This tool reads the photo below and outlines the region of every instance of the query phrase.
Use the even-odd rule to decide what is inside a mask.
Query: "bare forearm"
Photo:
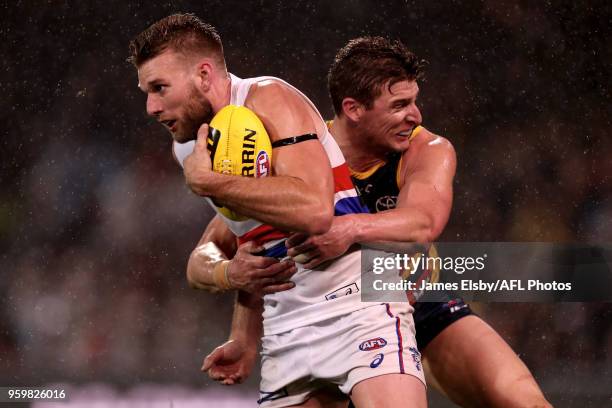
[[[331,193],[327,194],[315,191],[298,178],[283,176],[256,179],[212,173],[208,173],[207,178],[190,185],[197,195],[213,197],[217,203],[226,206],[236,212],[245,216],[250,217],[283,230],[313,234],[325,232],[331,224],[333,213],[333,205]]]
[[[426,243],[434,241],[442,231],[443,226],[436,226],[433,218],[425,213],[413,210],[409,208],[400,208],[373,214],[359,214],[351,215],[353,223],[353,235],[356,242],[363,243],[386,242],[409,242]]]
[[[234,309],[230,339],[240,339],[246,344],[252,345],[256,347],[262,335],[262,323],[263,303],[262,298],[240,291],[237,296]]]

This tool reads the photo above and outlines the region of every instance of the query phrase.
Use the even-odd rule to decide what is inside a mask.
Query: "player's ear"
[[[211,61],[208,59],[200,59],[197,64],[197,76],[200,83],[200,89],[205,92],[206,92],[210,89],[213,72],[213,67]]]
[[[355,122],[359,121],[359,120],[365,111],[365,106],[353,98],[348,97],[343,99],[342,104],[342,110],[344,115],[349,119]]]

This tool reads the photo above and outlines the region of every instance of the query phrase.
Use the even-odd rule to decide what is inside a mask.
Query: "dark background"
[[[144,115],[145,96],[137,89],[136,71],[126,62],[128,40],[156,20],[176,11],[191,11],[217,27],[223,38],[229,70],[241,76],[279,75],[305,92],[328,118],[332,112],[326,89],[326,71],[337,49],[354,37],[365,34],[398,37],[429,63],[426,80],[421,85],[420,103],[425,127],[450,139],[457,149],[458,165],[453,213],[441,241],[507,241],[612,242],[612,141],[609,135],[612,7],[606,2],[447,1],[422,3],[353,1],[228,1],[198,2],[6,2],[1,6],[0,129],[0,385],[38,385],[59,381],[79,383],[103,382],[121,389],[148,382],[216,388],[198,372],[201,357],[227,336],[232,295],[212,295],[188,289],[184,276],[186,260],[212,213],[204,203],[189,193],[171,156],[169,135]],[[612,305],[599,303],[474,305],[477,310],[506,338],[533,371],[554,406],[604,406],[612,399]],[[256,379],[241,388],[256,389]]]

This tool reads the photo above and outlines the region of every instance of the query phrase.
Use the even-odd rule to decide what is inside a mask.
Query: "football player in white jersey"
[[[147,94],[146,112],[168,129],[176,142],[182,143],[196,139],[201,124],[208,124],[215,113],[230,102],[230,77],[226,69],[220,37],[212,27],[188,15],[174,15],[161,20],[135,38],[131,44],[131,60],[138,70],[139,88]],[[333,195],[332,173],[325,153],[320,143],[309,141],[278,151],[274,158],[275,177],[257,179],[230,176],[213,172],[206,144],[207,129],[201,129],[201,143],[197,143],[193,153],[183,162],[186,182],[196,195],[214,197],[217,202],[241,214],[290,231],[324,232],[329,228],[333,213]],[[272,141],[304,134],[322,134],[326,131],[319,122],[315,111],[304,106],[300,96],[290,88],[268,81],[251,88],[246,106],[255,111],[266,127]],[[167,31],[171,26],[175,27],[175,31]],[[183,30],[193,30],[188,35]],[[302,217],[294,217],[297,212]]]
[[[303,94],[282,81],[271,79],[241,80],[227,73],[221,42],[215,29],[190,14],[177,14],[162,19],[138,35],[131,43],[131,61],[137,68],[140,89],[147,94],[146,111],[167,128],[176,142],[183,144],[197,139],[191,154],[181,159],[187,184],[198,195],[212,198],[220,205],[283,231],[319,234],[329,230],[333,214],[355,204],[356,194],[348,179],[348,169],[320,114]],[[360,255],[357,249],[332,262],[326,270],[309,270],[299,267],[293,278],[296,284],[293,290],[276,292],[265,296],[261,407],[306,406],[329,406],[329,395],[322,391],[321,379],[350,396],[358,407],[426,406],[424,379],[415,343],[411,307],[403,303],[361,304],[357,293],[360,283]],[[232,102],[252,109],[264,123],[274,147],[276,142],[290,140],[304,141],[299,143],[283,143],[273,154],[273,176],[255,179],[213,173],[206,145],[207,124],[220,109]],[[198,278],[203,287],[233,288],[228,257],[232,257],[237,249],[226,226],[213,223],[214,236],[221,238],[202,244],[198,249],[207,259]],[[261,300],[242,293],[240,306],[260,311]],[[347,398],[336,393],[334,402],[346,405]],[[242,101],[239,97],[241,83],[249,85]],[[346,345],[340,354],[333,348],[339,341]],[[292,274],[294,265],[288,264],[285,271]],[[224,272],[219,280],[219,269]]]

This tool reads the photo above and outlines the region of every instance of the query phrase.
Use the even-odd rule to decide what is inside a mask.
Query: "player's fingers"
[[[311,260],[319,255],[319,252],[315,250],[311,250],[301,253],[300,253],[292,257],[293,261],[295,262],[303,265],[309,263]]]
[[[315,256],[314,258],[310,259],[311,260],[307,263],[302,265],[306,269],[313,269],[321,264],[324,260],[319,256]]]
[[[260,288],[264,288],[266,286],[276,284],[279,282],[276,279],[268,277],[263,277],[265,278],[259,278],[258,280],[258,284]]]
[[[288,248],[287,254],[292,257],[294,258],[299,255],[307,252],[316,249],[316,247],[313,243],[309,241],[305,241],[305,242],[298,245],[289,249]]]
[[[230,378],[228,378],[224,379],[221,383],[224,385],[234,385],[235,383],[235,381],[234,380]]]
[[[232,375],[229,377],[233,380],[235,384],[241,384],[243,382],[244,378],[239,374],[234,374],[236,375]]]
[[[213,367],[209,370],[208,371],[208,377],[216,381],[223,381],[227,379],[227,375],[222,371],[217,369]]]
[[[284,291],[289,290],[295,287],[295,283],[293,282],[287,282],[279,284],[274,284],[266,286],[262,289],[262,294],[270,294]]]
[[[225,376],[219,373],[209,371],[208,374],[209,378],[215,381],[223,381],[227,378]]]
[[[303,242],[309,237],[307,234],[301,233],[294,233],[285,241],[285,245],[287,248],[291,248]]]
[[[197,148],[202,149],[202,148],[206,149],[207,147],[207,139],[209,131],[209,127],[207,123],[203,123],[198,130],[197,135],[197,139],[195,148]]]
[[[206,371],[210,369],[214,363],[215,363],[223,357],[223,350],[221,347],[217,347],[209,354],[204,358],[202,368],[201,366],[201,371]]]
[[[253,274],[260,274],[261,270],[265,270],[273,265],[278,264],[279,260],[275,258],[267,257],[255,257],[248,260],[247,265],[251,268],[260,270]]]
[[[228,376],[224,373],[221,371],[216,370],[213,370],[209,371],[209,377],[214,380],[219,382],[223,382],[227,380],[228,378]]]
[[[295,267],[295,263],[290,260],[279,262],[275,262],[274,264],[270,265],[264,269],[260,270],[256,276],[263,277],[271,277],[278,278],[277,275],[281,274]],[[289,275],[289,276],[293,275],[294,272]]]
[[[211,367],[213,363],[213,362],[208,356],[203,359],[203,361],[202,365],[200,369],[200,370],[206,372],[204,371],[208,371]]]
[[[297,266],[294,265],[288,268],[287,268],[272,276],[278,282],[284,282],[289,281],[289,280],[297,271]]]

